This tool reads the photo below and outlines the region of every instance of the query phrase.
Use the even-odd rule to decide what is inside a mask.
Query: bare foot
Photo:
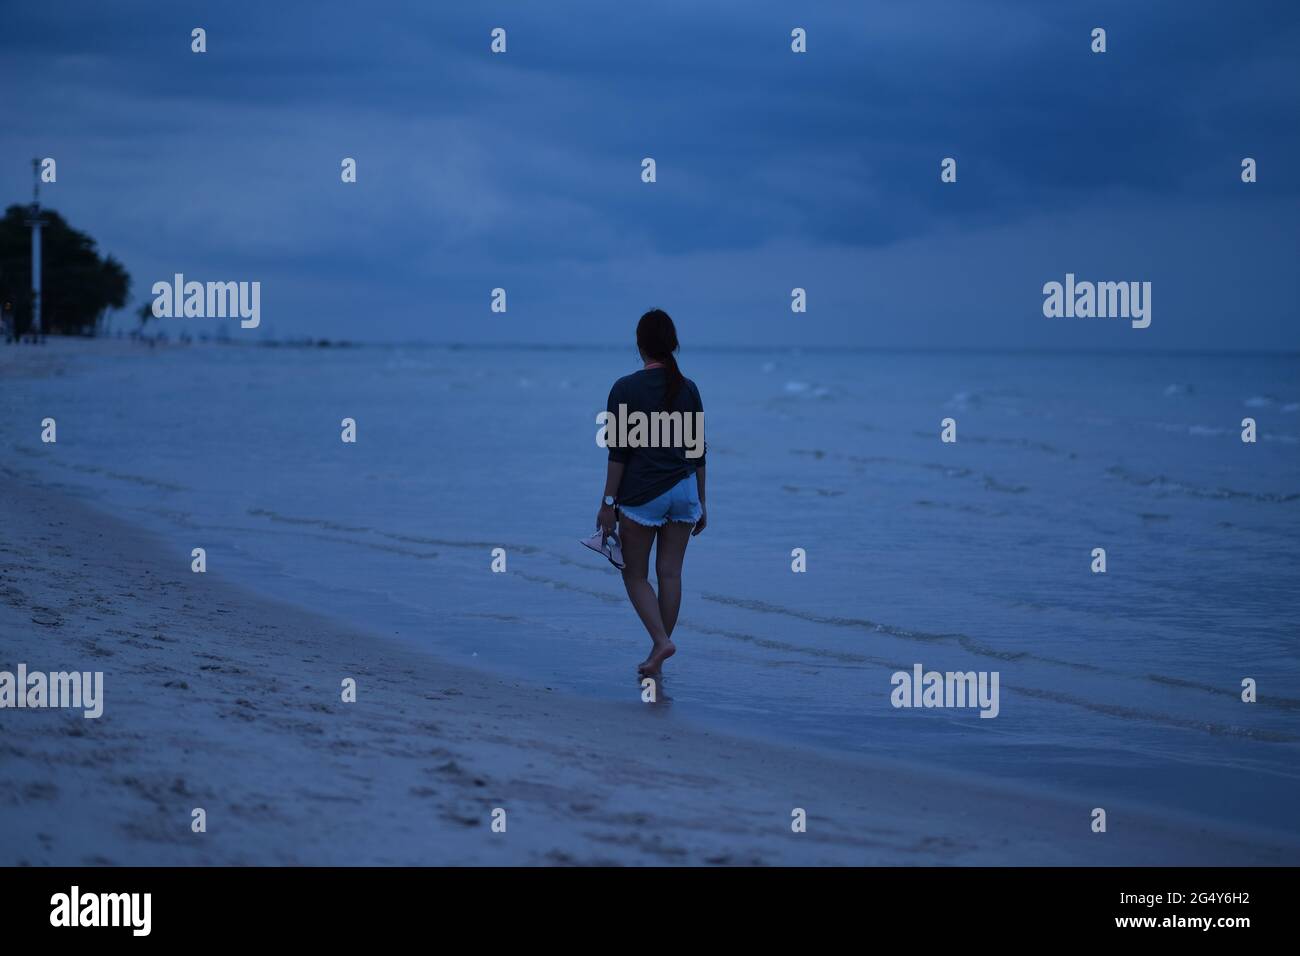
[[[638,672],[643,675],[651,675],[659,673],[663,663],[674,654],[676,649],[671,640],[666,640],[661,644],[655,645],[649,657],[637,667]]]

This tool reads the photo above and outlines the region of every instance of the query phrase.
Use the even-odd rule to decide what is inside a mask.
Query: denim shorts
[[[646,503],[633,506],[619,504],[620,514],[641,526],[659,527],[669,521],[695,524],[700,519],[702,511],[698,495],[696,477],[693,472],[662,494]]]

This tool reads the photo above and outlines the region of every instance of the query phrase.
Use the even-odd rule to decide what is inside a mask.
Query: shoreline
[[[671,704],[594,702],[446,663],[426,651],[254,595],[211,574],[190,574],[187,557],[165,554],[153,536],[60,493],[34,487],[5,468],[7,492],[0,507],[0,669],[105,671],[104,715],[87,721],[78,711],[0,709],[1,864],[8,865],[479,865],[631,864],[636,865],[1191,865],[1294,864],[1298,846],[1286,836],[1152,813],[1111,800],[1108,834],[1089,832],[1092,803],[840,754],[708,731],[675,714]],[[357,703],[340,702],[341,681],[357,680]],[[791,832],[793,808],[807,810],[807,833]],[[191,832],[192,809],[206,811],[207,833]],[[492,811],[506,810],[506,833],[492,832]]]

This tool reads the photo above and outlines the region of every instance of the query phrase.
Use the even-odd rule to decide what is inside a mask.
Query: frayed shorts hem
[[[651,520],[647,518],[637,516],[625,509],[619,509],[620,516],[624,517],[641,526],[648,527],[661,527],[669,523],[682,523],[694,525],[699,521],[699,514],[692,518],[674,518],[670,519],[666,517],[658,520]]]

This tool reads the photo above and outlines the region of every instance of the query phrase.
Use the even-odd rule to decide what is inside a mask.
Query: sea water
[[[1300,833],[1300,359],[1294,356],[698,350],[681,354],[682,369],[698,383],[706,410],[709,528],[688,546],[682,615],[665,687],[673,719],[1059,790],[1092,807],[1130,802]],[[187,572],[193,547],[206,548],[208,572],[490,671],[571,693],[640,702],[634,667],[650,646],[613,568],[577,543],[594,529],[606,460],[595,439],[611,382],[638,366],[633,350],[403,347],[283,348],[225,346],[107,349],[89,344],[51,347],[60,376],[8,375],[0,384],[0,469],[57,486],[160,535]],[[891,674],[916,668],[999,673],[1000,709],[992,721],[969,709],[898,709],[890,705]],[[58,443],[40,443],[40,420],[57,419]],[[1258,442],[1240,441],[1244,417],[1258,421]],[[340,441],[342,419],[356,420],[356,443]],[[1258,703],[1241,701],[1244,678],[1257,682]],[[956,442],[940,441],[942,419],[956,421]],[[1106,549],[1106,573],[1092,573],[1094,548]],[[491,572],[494,548],[506,551],[506,573]],[[806,572],[791,570],[795,548],[806,552]]]

